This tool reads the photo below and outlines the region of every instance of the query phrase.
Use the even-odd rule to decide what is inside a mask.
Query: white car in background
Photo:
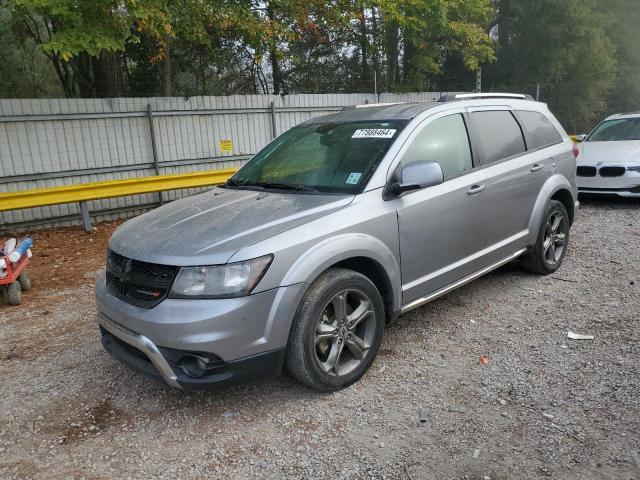
[[[626,197],[640,197],[640,112],[612,115],[597,125],[588,135],[581,135],[576,138],[579,143],[579,155],[577,159],[577,171],[576,182],[580,193],[615,195]]]

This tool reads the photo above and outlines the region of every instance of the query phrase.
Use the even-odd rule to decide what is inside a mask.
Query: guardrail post
[[[85,231],[89,232],[92,230],[92,226],[90,213],[86,202],[78,202],[80,208],[82,220],[83,228],[84,226]]]
[[[155,173],[159,175],[160,173],[156,142],[154,126],[153,119],[153,113],[151,103],[147,103],[147,112],[149,123],[151,142]],[[161,206],[163,203],[163,197],[162,192],[158,192],[158,200]]]
[[[275,110],[275,106],[274,101],[271,101],[271,106],[270,104],[271,110],[271,115],[272,135],[272,139],[275,139],[277,136],[276,121]]]

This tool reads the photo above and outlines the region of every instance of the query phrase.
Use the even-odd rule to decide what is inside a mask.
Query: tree
[[[398,75],[394,53],[398,52],[399,56],[398,63],[401,67],[400,84],[398,88],[402,90],[422,90],[432,88],[444,72],[443,68],[448,58],[454,56],[459,58],[466,69],[473,71],[482,63],[489,62],[494,59],[492,42],[484,27],[488,20],[491,12],[491,0],[403,0],[399,2],[390,0],[380,0],[381,15],[386,25],[385,45],[388,85],[395,85]],[[398,47],[397,39],[401,39],[401,46]]]
[[[497,38],[496,47],[498,62],[483,71],[485,84],[497,89],[521,90],[532,94],[536,84],[540,84],[543,100],[547,102],[568,130],[575,132],[582,130],[599,118],[605,107],[606,94],[615,74],[614,48],[606,33],[606,27],[609,20],[598,8],[598,0],[497,0],[493,36]]]
[[[636,0],[600,0],[599,5],[599,10],[609,17],[607,32],[615,48],[615,56],[617,71],[610,88],[607,97],[606,113],[610,114],[625,111],[640,111],[640,47],[640,30],[638,26],[640,22],[640,11]]]
[[[170,53],[172,41],[176,36],[194,43],[205,43],[209,41],[206,29],[219,16],[226,5],[199,0],[94,0],[90,2],[79,0],[14,0],[12,11],[13,23],[35,41],[51,61],[67,97],[81,93],[87,95],[92,93],[98,96],[116,96],[121,93],[123,59],[122,55],[127,45],[139,43],[143,39],[154,44],[155,48],[147,62],[159,65],[161,76],[162,93],[171,95],[171,60]]]
[[[49,96],[60,96],[65,95],[58,83],[55,71],[49,61],[32,39],[24,37],[12,29],[10,18],[10,12],[4,4],[0,3],[0,43],[2,47],[0,51],[0,97],[5,98],[11,97],[26,98]]]

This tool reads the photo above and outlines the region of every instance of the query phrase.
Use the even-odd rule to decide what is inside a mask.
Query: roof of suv
[[[527,95],[511,94],[469,94],[444,94],[440,101],[368,104],[358,105],[345,107],[339,112],[310,119],[301,125],[309,125],[322,123],[341,122],[411,120],[425,110],[451,102],[458,101],[488,100],[492,99],[536,101]]]
[[[391,103],[385,104],[368,104],[346,107],[340,112],[311,119],[303,124],[311,124],[331,122],[373,121],[384,120],[408,120],[413,118],[423,111],[434,106],[442,104],[434,101],[434,102]]]

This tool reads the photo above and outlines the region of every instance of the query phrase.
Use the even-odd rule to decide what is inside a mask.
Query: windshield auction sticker
[[[393,137],[397,129],[357,129],[353,134],[351,138],[383,138],[388,139]]]
[[[351,172],[346,181],[346,184],[349,184],[354,185],[358,183],[360,179],[362,174],[359,172]]]

